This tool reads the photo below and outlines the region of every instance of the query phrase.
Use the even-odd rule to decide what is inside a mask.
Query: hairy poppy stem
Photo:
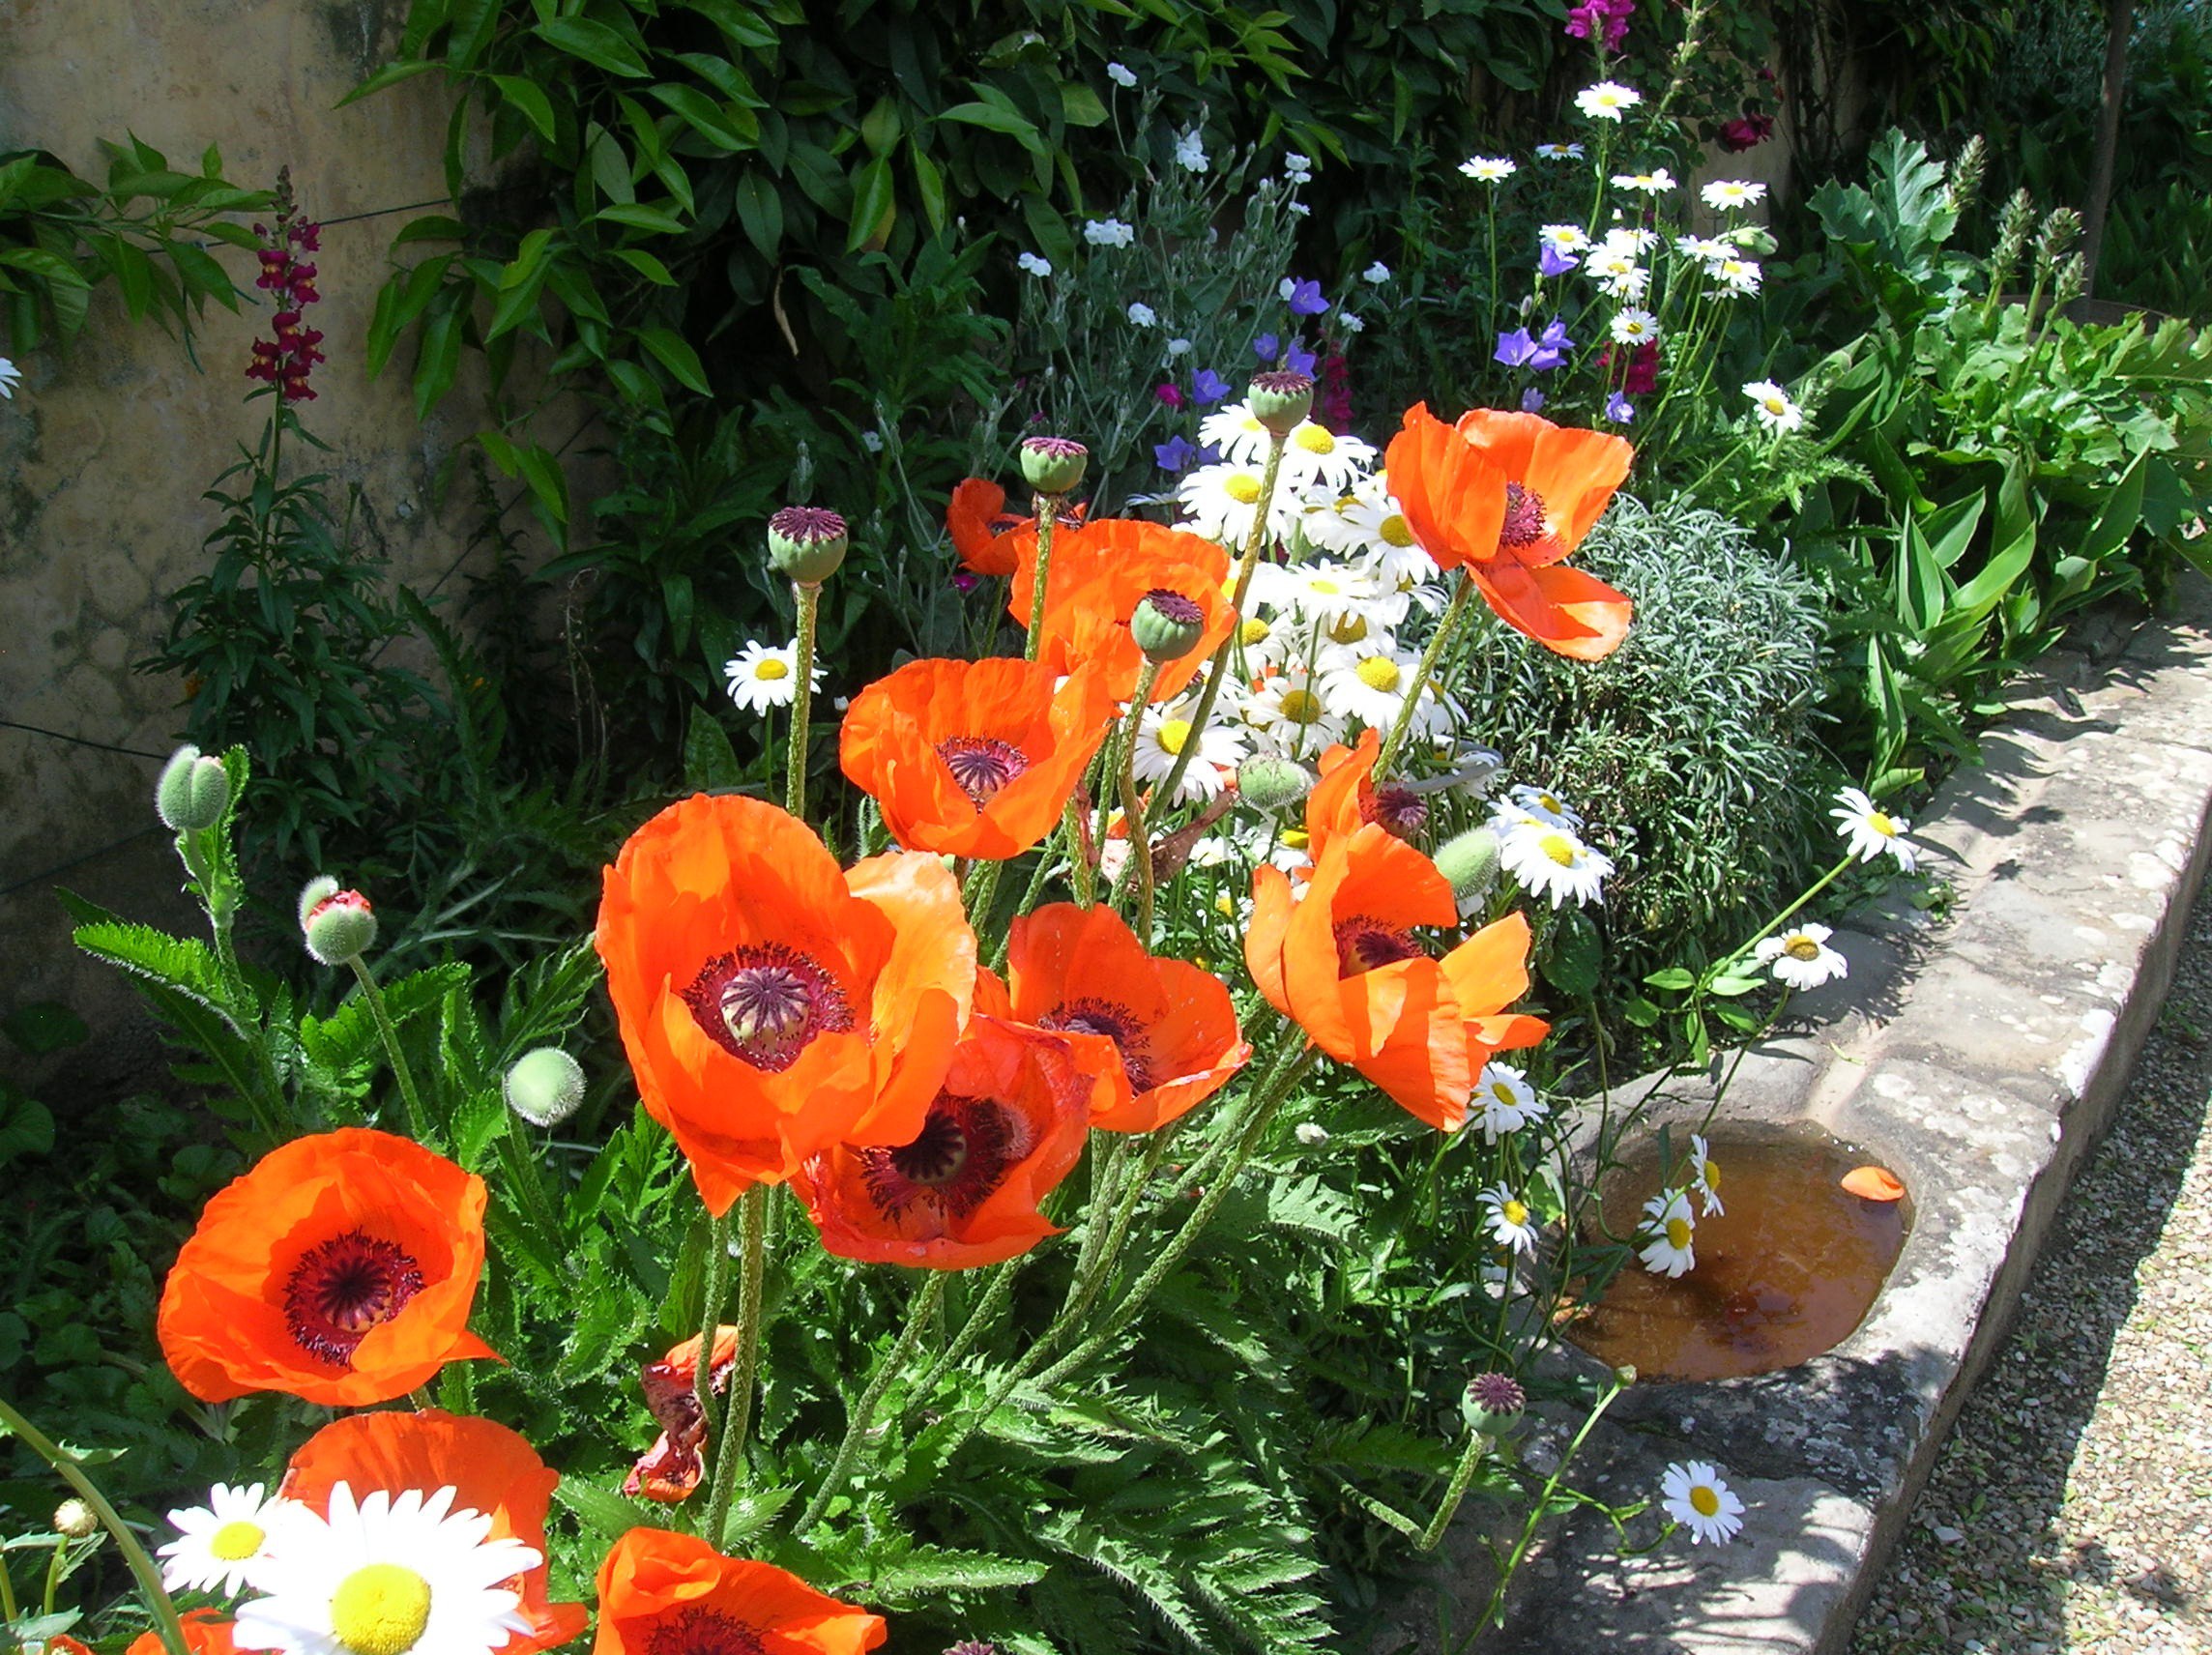
[[[1150,838],[1135,784],[1134,766],[1137,738],[1143,712],[1159,673],[1158,663],[1148,660],[1141,672],[1129,711],[1112,759],[1119,775],[1119,785],[1131,854],[1129,866],[1137,886],[1137,921],[1133,929],[1139,943],[1149,950],[1151,944],[1154,888]],[[1186,744],[1186,751],[1196,745],[1195,730]]]
[[[156,1622],[156,1630],[168,1655],[190,1655],[175,1606],[162,1584],[160,1572],[140,1542],[80,1467],[76,1460],[35,1428],[5,1400],[0,1400],[0,1425],[46,1461],[92,1509],[117,1545]]]
[[[1387,770],[1403,743],[1422,697],[1448,642],[1457,629],[1474,589],[1472,580],[1463,566],[1459,583],[1419,661],[1410,691],[1378,755],[1374,774],[1379,780]]]
[[[383,997],[364,959],[357,953],[348,962],[359,980],[390,1060],[408,1113],[412,1135],[420,1142],[427,1142],[430,1136],[428,1119]]]
[[[787,809],[792,816],[804,819],[808,760],[808,737],[820,593],[819,583],[793,582],[797,614],[796,679],[788,750]]]
[[[725,1423],[714,1465],[712,1495],[704,1537],[720,1550],[738,1469],[745,1458],[759,1351],[764,1293],[767,1186],[757,1184],[745,1189],[742,1203],[742,1268],[740,1287],[740,1332],[738,1349],[729,1380]]]
[[[1034,1253],[1024,1253],[994,1267],[991,1282],[969,1314],[949,1345],[933,1361],[914,1389],[916,1401],[928,1396],[937,1381],[966,1354],[1010,1302],[1016,1280]]]
[[[727,1279],[733,1225],[728,1211],[719,1216],[709,1215],[709,1234],[704,1261],[703,1302],[699,1349],[694,1379],[694,1393],[702,1423],[712,1419],[713,1348],[719,1331],[721,1312],[727,1295]]]
[[[1239,562],[1230,606],[1239,622],[1232,626],[1208,663],[1206,682],[1190,721],[1190,732],[1184,747],[1154,795],[1155,800],[1172,803],[1198,746],[1216,701],[1234,651],[1239,646],[1241,618],[1256,566],[1267,537],[1268,521],[1288,433],[1270,433],[1253,525]],[[1131,832],[1138,830],[1139,823],[1131,822]]]
[[[1034,495],[1033,504],[1037,527],[1037,554],[1033,596],[1024,659],[1034,662],[1038,657],[1041,647],[1049,572],[1058,517],[1065,503],[1065,496],[1040,494]]]
[[[793,1530],[796,1535],[804,1535],[820,1520],[830,1501],[842,1488],[882,1398],[910,1360],[923,1331],[933,1318],[945,1292],[948,1270],[931,1270],[910,1304],[906,1325],[853,1409],[848,1426],[830,1467]]]

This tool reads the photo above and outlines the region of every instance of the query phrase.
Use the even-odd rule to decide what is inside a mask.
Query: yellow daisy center
[[[1820,951],[1819,944],[1802,934],[1791,937],[1782,950],[1793,959],[1808,963],[1818,960]]]
[[[393,1563],[371,1563],[355,1570],[339,1583],[330,1602],[332,1632],[338,1641],[358,1655],[403,1655],[421,1640],[427,1625],[431,1605],[430,1583],[415,1571]]]
[[[1515,1093],[1507,1083],[1500,1081],[1493,1084],[1491,1089],[1493,1094],[1500,1104],[1509,1107],[1517,1107],[1517,1099]]]
[[[1192,728],[1189,720],[1178,719],[1168,719],[1161,723],[1156,734],[1156,744],[1168,754],[1179,756],[1190,737]]]
[[[1562,867],[1572,866],[1576,858],[1576,846],[1564,835],[1557,832],[1548,832],[1539,838],[1538,847],[1547,857]]]
[[[1271,635],[1271,627],[1265,620],[1255,617],[1243,621],[1240,625],[1239,634],[1241,643],[1247,647],[1257,646]]]
[[[1414,545],[1414,537],[1406,519],[1401,514],[1393,513],[1383,519],[1378,530],[1380,537],[1387,544],[1395,548],[1407,548]]]
[[[1309,421],[1296,428],[1292,439],[1300,449],[1312,453],[1324,456],[1333,452],[1337,445],[1331,433],[1318,424]]]
[[[1215,910],[1225,917],[1233,917],[1235,913],[1235,904],[1229,893],[1224,891],[1215,898]]]
[[[1871,813],[1867,819],[1868,826],[1878,834],[1884,837],[1894,837],[1897,831],[1893,818],[1883,812],[1877,810]]]
[[[1347,645],[1353,644],[1364,639],[1368,633],[1368,624],[1365,619],[1356,615],[1346,615],[1328,626],[1328,634],[1335,643]]]
[[[1302,725],[1314,723],[1322,717],[1324,710],[1320,698],[1308,689],[1293,688],[1285,691],[1280,699],[1279,706],[1281,715],[1285,720]]]
[[[1249,506],[1258,503],[1261,491],[1260,480],[1249,474],[1237,473],[1227,479],[1223,484],[1224,490],[1233,500],[1241,505]]]
[[[1343,589],[1339,583],[1325,576],[1313,577],[1309,582],[1309,591],[1313,594],[1321,595],[1335,595],[1341,594]]]
[[[1363,684],[1380,692],[1389,692],[1398,688],[1402,679],[1402,674],[1396,662],[1386,656],[1374,656],[1361,661],[1355,670],[1357,677]]]
[[[1499,1210],[1508,1224],[1517,1227],[1525,1225],[1528,1217],[1528,1210],[1525,1205],[1517,1200],[1509,1200],[1502,1205]]]
[[[1716,1517],[1721,1509],[1718,1494],[1709,1486],[1700,1485],[1691,1489],[1688,1495],[1688,1502],[1699,1515],[1708,1518]]]
[[[752,673],[756,680],[767,682],[780,681],[791,676],[792,668],[779,657],[770,656],[757,661]]]
[[[1718,1162],[1707,1158],[1703,1164],[1703,1177],[1708,1189],[1717,1189],[1722,1174]]]
[[[1310,836],[1304,828],[1294,828],[1286,829],[1281,836],[1282,843],[1289,848],[1302,850],[1310,843]]]
[[[259,1551],[266,1537],[264,1527],[245,1520],[231,1520],[213,1532],[208,1543],[210,1554],[222,1561],[235,1562],[251,1557]]]
[[[1780,417],[1787,412],[1788,405],[1786,399],[1778,396],[1770,396],[1762,399],[1762,405],[1769,414]]]
[[[1665,1227],[1666,1237],[1670,1246],[1678,1251],[1688,1248],[1692,1239],[1693,1228],[1691,1222],[1683,1218],[1674,1218],[1668,1221]]]

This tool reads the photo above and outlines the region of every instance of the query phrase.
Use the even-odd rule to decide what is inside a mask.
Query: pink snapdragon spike
[[[1635,11],[1635,0],[1584,0],[1570,10],[1565,31],[1571,38],[1589,39],[1594,34],[1599,37],[1604,50],[1610,53],[1618,50],[1627,33],[1629,19]]]
[[[272,338],[255,340],[245,376],[274,385],[284,403],[310,400],[317,396],[309,382],[313,368],[328,359],[318,348],[325,334],[304,325],[304,306],[321,302],[315,283],[319,268],[298,254],[319,250],[319,225],[299,218],[286,169],[278,175],[276,225],[254,224],[255,233],[264,243],[256,254],[260,268],[254,286],[270,293],[276,309],[271,318]]]

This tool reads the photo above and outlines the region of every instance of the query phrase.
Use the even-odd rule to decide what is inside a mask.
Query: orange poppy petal
[[[1479,591],[1500,620],[1557,653],[1592,661],[1611,654],[1626,637],[1634,607],[1629,598],[1581,570],[1558,566],[1533,568],[1499,562],[1472,573]]]
[[[1248,972],[1267,1003],[1279,1012],[1290,1016],[1282,952],[1294,905],[1293,893],[1288,874],[1271,864],[1264,863],[1254,869],[1253,884],[1254,908],[1244,935],[1243,951]]]
[[[1390,443],[1384,458],[1390,487],[1416,540],[1443,569],[1495,559],[1504,517],[1506,474],[1491,456],[1471,447],[1422,404],[1407,411],[1400,433]]]
[[[1844,1189],[1859,1198],[1879,1203],[1892,1203],[1902,1200],[1906,1192],[1902,1181],[1886,1169],[1875,1166],[1864,1166],[1852,1170],[1840,1180]]]

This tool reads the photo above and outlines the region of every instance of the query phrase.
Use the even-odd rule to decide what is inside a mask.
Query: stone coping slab
[[[1813,1122],[1902,1176],[1913,1201],[1912,1225],[1898,1263],[1863,1325],[1832,1350],[1793,1369],[1733,1380],[1632,1385],[1588,1437],[1565,1481],[1621,1504],[1649,1495],[1655,1509],[1628,1525],[1631,1547],[1656,1537],[1658,1478],[1669,1461],[1715,1462],[1748,1504],[1743,1531],[1729,1547],[1691,1547],[1680,1534],[1645,1557],[1621,1557],[1622,1541],[1602,1514],[1583,1509],[1550,1526],[1516,1582],[1503,1627],[1473,1648],[1650,1655],[1839,1654],[1954,1417],[1999,1340],[2074,1172],[2104,1128],[2163,999],[2212,841],[2212,583],[2185,576],[2174,614],[2133,631],[2106,624],[2048,658],[1979,744],[1983,763],[1955,771],[1912,828],[1927,869],[1952,892],[1944,920],[1894,902],[1836,931],[1850,976],[1797,999],[1802,1031],[1747,1053],[1716,1118],[1753,1131]],[[1372,1650],[1438,1651],[1441,1606],[1459,1648],[1488,1594],[1479,1512],[1467,1513],[1440,1554],[1441,1605],[1418,1589]],[[1702,1076],[1650,1095],[1646,1126],[1695,1127],[1712,1095]],[[1544,1410],[1525,1446],[1528,1465],[1546,1472],[1579,1419]],[[1615,1092],[1624,1102],[1655,1092],[1649,1079]]]

